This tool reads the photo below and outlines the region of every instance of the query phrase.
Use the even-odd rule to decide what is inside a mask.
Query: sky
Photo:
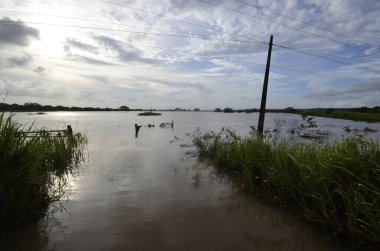
[[[157,109],[192,108],[209,109],[231,107],[235,109],[259,108],[270,39],[273,34],[273,42],[267,104],[267,108],[364,107],[380,106],[380,1],[376,0],[214,0],[96,0],[83,1],[65,0],[1,0],[0,7],[0,101],[22,104],[28,102],[51,105],[106,107],[116,108],[123,105],[133,108]]]

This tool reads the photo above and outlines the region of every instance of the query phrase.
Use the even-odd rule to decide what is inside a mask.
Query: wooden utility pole
[[[258,125],[258,132],[262,137],[263,133],[264,123],[266,106],[267,92],[269,78],[270,64],[271,58],[271,54],[273,42],[273,35],[271,35],[269,45],[267,60],[265,75],[262,93],[261,103],[260,110]]]

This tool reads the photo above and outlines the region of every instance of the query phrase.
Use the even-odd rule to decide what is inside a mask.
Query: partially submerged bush
[[[366,248],[380,246],[380,154],[379,145],[375,142],[358,137],[346,138],[339,142],[320,144],[308,144],[286,141],[276,141],[270,138],[262,138],[253,133],[250,137],[242,138],[227,130],[223,130],[221,133],[195,134],[193,141],[199,152],[199,158],[208,160],[217,167],[238,175],[246,188],[252,189],[256,186],[264,187],[290,205],[298,210],[309,220],[355,241],[360,246]]]
[[[231,108],[227,107],[228,108],[224,108],[223,111],[225,113],[232,113],[235,111]]]
[[[62,195],[62,180],[69,174],[74,172],[83,160],[83,154],[84,148],[87,142],[87,138],[79,134],[63,136],[53,136],[45,133],[27,134],[21,133],[24,128],[19,124],[12,120],[12,116],[5,118],[4,113],[0,115],[0,227],[10,227],[19,225],[38,218],[44,213],[49,203],[53,201],[59,200]],[[30,131],[31,127],[25,130]]]

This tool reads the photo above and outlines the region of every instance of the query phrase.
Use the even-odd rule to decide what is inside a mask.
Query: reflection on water
[[[218,131],[223,127],[231,127],[243,135],[249,133],[249,125],[257,124],[257,114],[231,114],[194,112],[165,113],[160,117],[139,117],[135,112],[74,112],[66,114],[52,112],[45,115],[36,115],[16,114],[21,123],[30,123],[37,119],[37,125],[49,128],[59,128],[71,123],[75,131],[85,132],[89,140],[88,151],[89,157],[88,163],[82,167],[79,174],[70,178],[66,190],[67,200],[52,205],[51,209],[54,213],[38,224],[27,226],[19,230],[6,233],[0,238],[1,250],[210,250],[347,250],[341,244],[328,240],[317,231],[287,212],[264,204],[243,193],[226,179],[215,174],[213,169],[199,167],[192,153],[193,149],[179,147],[187,137],[185,133],[194,132],[198,126],[201,131]],[[319,125],[328,125],[329,130],[337,130],[345,126],[364,128],[367,124],[327,119],[318,119]],[[136,139],[134,125],[158,124],[174,120],[175,127],[171,129],[142,127]],[[270,114],[266,117],[269,125],[274,118],[293,120],[298,115]],[[379,129],[379,124],[370,124],[369,127]],[[373,133],[374,137],[379,137],[379,133]]]

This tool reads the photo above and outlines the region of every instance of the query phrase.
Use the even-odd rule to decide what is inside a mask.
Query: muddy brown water
[[[16,119],[23,123],[37,122],[38,127],[59,129],[70,123],[76,131],[85,132],[89,140],[87,162],[80,168],[79,173],[71,177],[66,188],[66,198],[50,207],[49,215],[38,223],[29,225],[17,230],[4,233],[0,240],[1,250],[347,250],[348,246],[335,240],[331,240],[293,214],[276,207],[266,204],[243,192],[228,180],[216,174],[214,168],[207,168],[198,164],[193,149],[179,146],[189,141],[186,134],[194,131],[198,126],[202,131],[217,130],[223,127],[231,127],[243,135],[248,133],[250,124],[257,124],[257,114],[232,114],[189,112],[167,112],[159,117],[138,117],[136,112],[52,112],[45,115],[29,115],[22,113],[16,115]],[[321,119],[322,123],[335,130],[349,124],[354,127],[364,128],[367,124],[328,119]],[[174,128],[152,128],[142,127],[138,138],[135,137],[134,124],[160,123],[174,121]],[[290,120],[299,119],[298,115],[278,114],[268,114],[267,125],[273,124],[273,119],[279,117]],[[369,124],[370,127],[379,129],[380,124]],[[374,138],[380,136],[375,133]]]

